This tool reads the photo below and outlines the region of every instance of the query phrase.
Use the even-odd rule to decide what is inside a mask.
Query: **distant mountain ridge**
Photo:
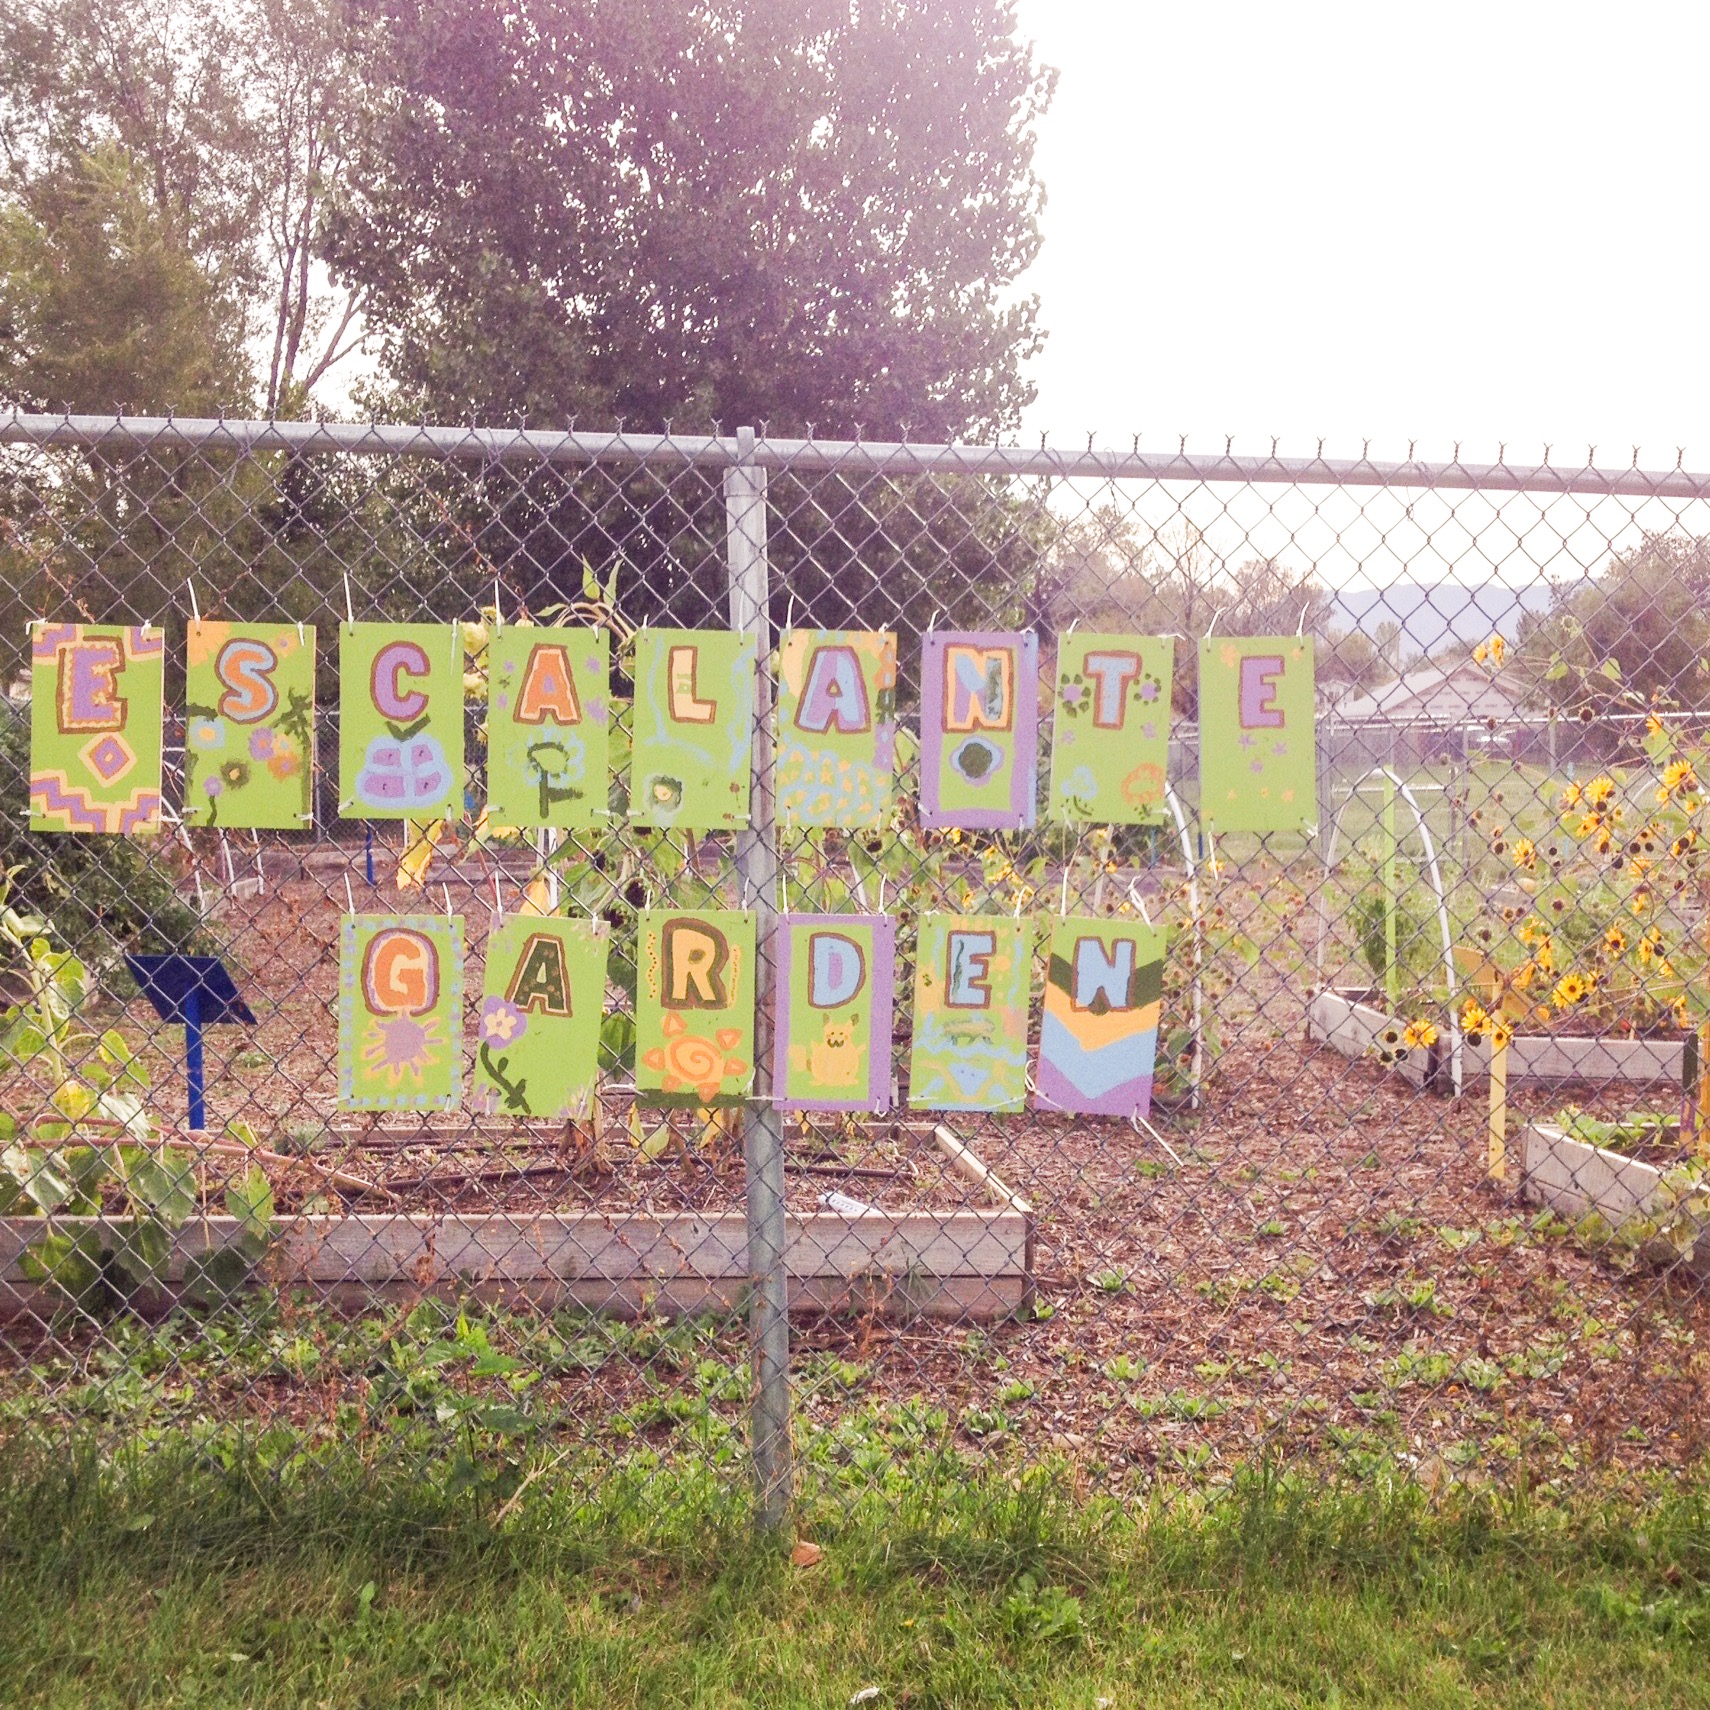
[[[1556,592],[1542,581],[1520,589],[1494,582],[1476,586],[1450,582],[1423,584],[1403,581],[1382,589],[1352,588],[1332,592],[1329,620],[1333,626],[1374,638],[1384,623],[1400,624],[1402,655],[1433,654],[1453,644],[1473,645],[1495,632],[1514,640],[1523,613],[1547,611]]]

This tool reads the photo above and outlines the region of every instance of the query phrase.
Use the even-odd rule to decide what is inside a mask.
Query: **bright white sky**
[[[1020,27],[1061,75],[1036,158],[1049,198],[1043,255],[1025,282],[1040,293],[1049,342],[1033,370],[1040,394],[1026,427],[1060,442],[1171,444],[1184,431],[1197,443],[1263,451],[1280,434],[1283,449],[1355,456],[1367,435],[1374,455],[1448,457],[1458,436],[1469,462],[1507,440],[1509,460],[1532,460],[1549,440],[1563,462],[1597,443],[1600,461],[1626,462],[1639,442],[1646,467],[1710,464],[1710,263],[1704,183],[1710,7],[1679,4],[1387,3],[1019,0]]]

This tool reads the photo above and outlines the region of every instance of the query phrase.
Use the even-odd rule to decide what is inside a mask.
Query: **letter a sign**
[[[1199,725],[1201,812],[1216,831],[1293,831],[1317,820],[1314,651],[1311,637],[1208,637],[1199,642]]]
[[[489,640],[488,812],[491,823],[515,827],[586,828],[603,822],[607,811],[609,637],[605,631],[506,624]]]
[[[580,1121],[591,1113],[595,1089],[601,1022],[604,1014],[607,940],[594,923],[551,917],[509,917],[488,936],[472,1105],[481,1114]]]
[[[637,991],[637,1095],[643,1105],[701,1107],[742,1102],[753,1082],[755,921],[751,911],[645,911],[640,916]]]

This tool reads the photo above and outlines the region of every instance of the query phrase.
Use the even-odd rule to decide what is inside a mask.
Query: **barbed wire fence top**
[[[1696,770],[1710,688],[1710,479],[1674,469],[1433,465],[1133,447],[1121,452],[352,424],[9,416],[0,418],[0,570],[8,1002],[0,1220],[0,1418],[15,1441],[152,1443],[181,1430],[246,1441],[282,1475],[355,1438],[507,1496],[544,1460],[682,1501],[676,1470],[755,1494],[762,1515],[896,1498],[913,1456],[1070,1464],[1099,1490],[1218,1480],[1266,1455],[1330,1476],[1404,1466],[1428,1482],[1682,1467],[1704,1448],[1701,1030],[1707,939]],[[598,1096],[586,1121],[339,1108],[339,926],[347,914],[459,916],[471,1021],[494,921],[529,909],[602,923],[608,955]],[[1156,923],[1166,931],[1150,1120],[920,1108],[908,1084],[913,982],[923,920],[951,913],[1024,926],[1032,1063],[1053,921],[1064,914]],[[166,632],[165,827],[153,838],[45,835],[28,829],[30,622],[156,624]],[[302,831],[252,834],[186,823],[185,623],[195,615],[298,626],[318,639],[312,789]],[[612,636],[613,735],[608,811],[595,829],[516,833],[486,818],[486,656],[497,628],[524,621],[596,627]],[[439,829],[345,818],[337,784],[339,627],[350,621],[462,624],[468,811]],[[711,833],[629,821],[634,637],[665,626],[752,635],[760,660],[749,823]],[[896,937],[895,1083],[870,1113],[794,1112],[767,1090],[778,913],[888,915]],[[637,931],[645,910],[752,909],[758,921],[756,1092],[744,1105],[647,1109],[636,1097]],[[805,829],[775,809],[770,693],[781,636],[808,628],[896,637],[897,791],[866,829]],[[1025,830],[923,829],[919,815],[922,647],[946,631],[1031,631],[1040,655],[1039,812]],[[1197,642],[1206,637],[1299,636],[1317,662],[1316,797],[1290,831],[1220,833],[1199,802]],[[1047,790],[1059,688],[1076,630],[1173,640],[1167,796],[1142,824],[1060,820]],[[124,969],[134,952],[217,953],[255,1016],[207,1033],[207,1120],[191,1127],[179,1030],[160,1023]]]

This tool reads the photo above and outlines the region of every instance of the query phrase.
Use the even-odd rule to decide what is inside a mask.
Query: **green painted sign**
[[[582,1121],[592,1114],[606,989],[607,938],[596,923],[550,917],[508,917],[488,936],[471,1107],[481,1114]]]
[[[778,918],[772,1078],[773,1097],[785,1109],[819,1111],[884,1110],[890,1105],[894,986],[894,920],[882,915],[786,914]]]
[[[638,825],[699,831],[745,827],[749,822],[752,747],[755,715],[755,642],[749,637],[726,631],[648,630],[637,635],[634,674],[633,742],[629,818]]]
[[[1208,637],[1199,642],[1199,698],[1200,813],[1214,831],[1294,831],[1317,820],[1314,645],[1309,637]]]
[[[314,757],[315,632],[292,625],[192,621],[187,627],[184,822],[247,829],[302,829],[311,822]]]
[[[516,827],[588,828],[607,819],[610,709],[608,632],[599,630],[504,624],[488,642],[487,809],[492,823]]]
[[[31,625],[31,717],[30,826],[31,830],[129,834],[158,832],[161,820],[164,636],[158,628],[36,622]]]
[[[354,819],[450,819],[462,814],[464,799],[463,641],[459,626],[450,624],[358,623],[340,627],[340,813]]]
[[[750,911],[676,911],[642,910],[638,931],[636,1076],[639,1102],[651,1106],[704,1107],[742,1102],[751,1091],[754,1075],[755,964],[756,922]]]
[[[441,916],[385,916],[345,915],[340,933],[339,1108],[345,1110],[447,1109],[456,1107],[461,1090],[462,1038],[463,920]]]
[[[1020,922],[995,916],[928,915],[920,920],[914,990],[914,1025],[910,1064],[911,1108],[1020,1112],[1026,1097],[1027,1032],[1031,959],[1026,930]]]
[[[895,754],[896,637],[884,632],[790,630],[780,639],[777,684],[776,813],[782,824],[818,827],[870,828],[887,822],[892,806]]]
[[[1138,824],[1156,821],[1165,814],[1174,642],[1168,638],[1075,631],[1058,639],[1050,797],[1051,817],[1070,823]]]

